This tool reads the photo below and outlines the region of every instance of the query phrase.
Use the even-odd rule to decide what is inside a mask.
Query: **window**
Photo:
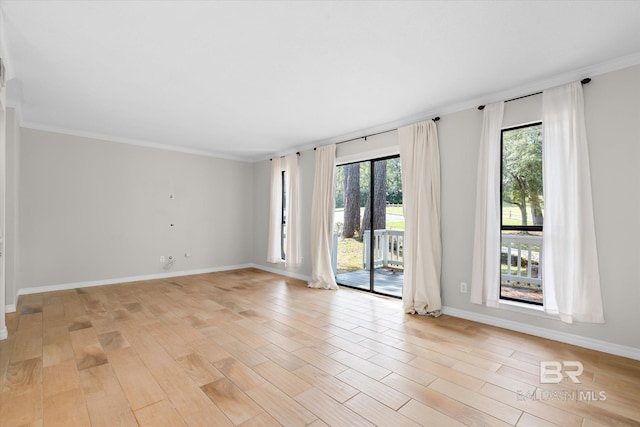
[[[282,202],[281,213],[281,259],[284,260],[286,259],[286,244],[287,212],[286,208],[287,204],[287,190],[286,179],[287,181],[286,171],[283,170],[281,174],[281,198]]]
[[[536,123],[502,130],[501,137],[501,267],[500,299],[509,300],[538,305],[542,305],[542,272],[541,257],[544,207],[542,157],[542,123]]]

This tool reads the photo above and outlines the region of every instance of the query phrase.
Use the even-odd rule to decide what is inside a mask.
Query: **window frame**
[[[500,230],[499,228],[501,247],[502,248],[502,236],[503,231],[516,231],[537,232],[544,233],[543,229],[543,225],[521,225],[517,226],[509,225],[503,225],[503,211],[504,189],[503,181],[504,171],[504,134],[510,131],[543,125],[542,120],[528,123],[502,128],[500,134]],[[502,279],[501,266],[502,250],[500,248],[500,264],[499,269],[500,273],[499,282],[499,301],[504,302],[517,303],[524,304],[535,307],[544,307],[543,302],[538,302],[526,300],[518,298],[506,297],[502,295]],[[544,284],[541,284],[542,295],[544,295]]]

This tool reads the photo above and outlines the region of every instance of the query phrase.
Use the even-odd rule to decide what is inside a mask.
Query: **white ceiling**
[[[455,107],[485,100],[569,73],[584,72],[596,64],[626,62],[640,58],[640,1],[496,2],[464,2],[442,1],[418,2],[230,2],[180,1],[29,1],[1,0],[4,46],[8,53],[11,103],[19,105],[23,125],[105,137],[118,141],[169,146],[178,149],[252,161],[321,143],[356,136],[449,111]]]

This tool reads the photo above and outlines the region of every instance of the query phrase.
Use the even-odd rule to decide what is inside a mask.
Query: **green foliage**
[[[387,159],[386,188],[386,203],[391,204],[402,204],[402,187],[400,158]],[[360,162],[360,206],[364,208],[369,197],[370,180],[371,178],[370,164],[368,161]],[[338,208],[344,207],[345,196],[344,191],[344,166],[337,166],[336,171],[335,206]]]
[[[518,206],[521,212],[521,220],[519,225],[542,225],[543,207],[542,146],[542,125],[535,125],[503,132],[503,172],[502,179],[503,201]]]
[[[339,165],[336,169],[336,179],[335,186],[336,184],[335,193],[335,208],[344,208],[344,167]]]
[[[370,161],[360,162],[360,206],[365,207],[369,196],[370,184],[371,177],[370,168]]]
[[[387,189],[386,202],[389,204],[402,204],[402,192],[401,169],[400,157],[387,160],[387,166],[386,185]]]

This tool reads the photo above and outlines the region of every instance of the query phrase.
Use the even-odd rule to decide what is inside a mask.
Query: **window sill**
[[[559,319],[558,316],[551,315],[545,312],[543,306],[536,305],[506,300],[500,300],[499,304],[499,308],[502,309],[515,312],[532,315],[539,317],[550,319]]]

